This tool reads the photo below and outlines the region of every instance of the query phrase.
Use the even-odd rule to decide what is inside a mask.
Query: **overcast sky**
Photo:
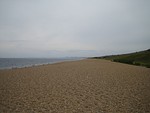
[[[69,56],[99,56],[103,55],[123,53],[136,51],[150,48],[150,0],[0,0],[0,57],[64,57]]]

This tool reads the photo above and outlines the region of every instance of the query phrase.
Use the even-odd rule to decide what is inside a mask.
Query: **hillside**
[[[116,62],[125,63],[135,65],[144,66],[150,68],[150,49],[147,50],[138,52],[125,54],[117,55],[104,56],[100,57],[93,57],[96,59],[103,59],[110,60]]]

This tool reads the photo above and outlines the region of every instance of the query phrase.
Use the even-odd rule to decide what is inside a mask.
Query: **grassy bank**
[[[111,60],[111,61],[123,63],[135,65],[144,66],[150,68],[150,49],[147,50],[138,52],[126,54],[117,55],[113,55],[100,57],[93,57],[96,59],[104,59]]]

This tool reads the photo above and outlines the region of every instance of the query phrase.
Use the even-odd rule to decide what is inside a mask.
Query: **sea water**
[[[69,61],[80,60],[84,58],[0,58],[0,69],[9,69],[16,68],[29,67],[39,65],[47,64],[51,64],[60,62]]]

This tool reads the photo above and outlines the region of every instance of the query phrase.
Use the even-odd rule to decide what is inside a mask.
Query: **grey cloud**
[[[150,16],[149,12],[150,8],[150,1],[148,0],[140,1],[142,0],[127,0],[125,1],[115,0],[64,0],[1,0],[0,3],[0,53],[0,57],[6,57],[11,56],[22,57],[26,56],[27,57],[35,56],[39,57],[72,56],[89,56],[111,54],[129,52],[146,49],[150,48],[149,44],[150,42],[150,31],[149,33],[150,25]]]

